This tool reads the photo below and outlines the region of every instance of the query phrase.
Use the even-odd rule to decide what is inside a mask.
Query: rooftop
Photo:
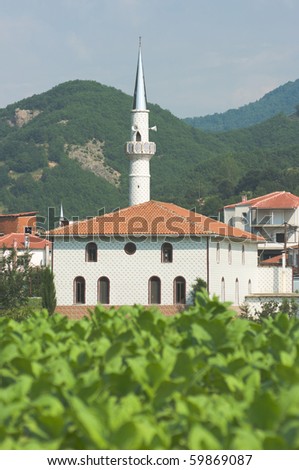
[[[289,192],[283,191],[279,191],[271,193],[262,196],[247,200],[242,200],[241,202],[225,206],[225,209],[233,208],[243,206],[250,206],[251,208],[266,209],[294,209],[299,207],[299,197]]]
[[[0,237],[0,249],[6,248],[7,249],[11,249],[13,248],[22,250],[26,248],[25,243],[25,238],[28,237],[27,239],[29,242],[29,250],[34,249],[43,249],[47,246],[51,246],[51,242],[47,240],[34,235],[27,234],[21,233],[11,233]]]
[[[205,235],[214,235],[224,237],[239,238],[254,241],[263,241],[264,239],[255,235],[194,212],[171,203],[161,202],[152,200],[147,202],[121,209],[111,213],[81,221],[57,228],[49,232],[50,235],[58,236],[67,235],[94,235],[105,236],[118,235],[122,236],[131,235],[139,236],[143,235],[178,236]]]
[[[0,218],[13,218],[29,216],[35,216],[37,213],[37,211],[32,211],[28,212],[23,212],[12,214],[0,214]]]

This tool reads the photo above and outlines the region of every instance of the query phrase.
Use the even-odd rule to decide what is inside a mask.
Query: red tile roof
[[[282,263],[282,254],[280,254],[262,261],[260,263],[261,265],[265,265],[269,266],[274,265],[281,265]]]
[[[0,218],[13,218],[27,216],[32,216],[37,214],[39,212],[35,211],[30,211],[32,212],[23,212],[12,214],[0,214]]]
[[[147,235],[175,236],[204,235],[212,234],[223,237],[241,238],[256,241],[263,241],[263,238],[236,228],[173,204],[169,203],[154,201],[151,201],[126,208],[107,214],[78,222],[62,227],[57,228],[49,232],[50,235],[102,235],[106,236],[117,235],[134,235],[138,236]]]
[[[34,235],[29,235],[18,233],[13,233],[0,237],[0,249],[6,248],[9,249],[13,248],[23,250],[25,249],[25,236],[29,236],[29,251],[33,249],[43,249],[47,246],[51,247],[51,242],[47,240]]]
[[[237,203],[225,206],[225,208],[234,208],[237,206],[249,206],[253,208],[266,209],[294,209],[299,207],[299,197],[289,192],[281,191],[270,193],[263,196],[258,197]]]

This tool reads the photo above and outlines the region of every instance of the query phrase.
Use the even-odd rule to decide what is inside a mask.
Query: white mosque
[[[99,303],[113,306],[140,304],[145,305],[157,305],[166,315],[180,310],[191,302],[192,286],[198,277],[205,281],[210,294],[216,294],[223,301],[231,301],[236,307],[255,295],[292,291],[292,268],[282,269],[278,267],[261,268],[257,266],[257,244],[262,239],[253,234],[209,218],[173,204],[150,199],[150,161],[156,151],[156,144],[149,140],[149,128],[149,112],[147,105],[141,46],[139,43],[138,60],[132,114],[130,141],[126,142],[126,153],[130,165],[129,207],[107,214],[60,227],[50,232],[53,239],[53,269],[55,277],[58,311],[77,318]]]

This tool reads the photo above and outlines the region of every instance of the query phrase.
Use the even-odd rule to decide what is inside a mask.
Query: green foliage
[[[200,278],[196,278],[195,282],[193,283],[191,287],[191,291],[192,303],[195,304],[195,300],[198,293],[199,293],[207,288],[207,282]]]
[[[49,282],[49,289],[44,288],[44,294],[49,296],[48,302],[49,306],[49,312],[52,312],[53,300],[50,304],[51,292],[53,295],[53,288],[55,293],[55,287],[50,285],[49,276],[45,269],[37,268],[30,265],[31,254],[28,250],[22,255],[16,253],[14,249],[2,251],[7,253],[1,257],[0,266],[0,316],[11,318],[17,321],[21,321],[29,317],[34,310],[39,310],[44,306],[47,308],[43,303],[41,298],[44,278]]]
[[[172,317],[164,317],[158,310],[137,306],[106,310],[99,305],[89,318],[73,321],[57,314],[50,316],[44,310],[20,323],[6,318],[0,318],[1,353],[0,358],[0,448],[5,449],[255,449],[299,449],[299,360],[299,321],[280,314],[259,324],[237,318],[227,305],[202,293],[197,297],[196,304],[187,311]]]
[[[243,304],[240,309],[241,311],[241,317],[255,321],[260,322],[264,319],[272,318],[276,317],[278,313],[282,313],[286,315],[290,318],[294,317],[298,314],[299,306],[297,302],[293,299],[289,299],[285,298],[280,302],[276,300],[272,300],[262,303],[260,310],[255,309],[251,311],[248,304]]]
[[[264,121],[280,113],[288,115],[294,113],[295,109],[298,111],[296,105],[299,101],[299,79],[293,82],[289,82],[268,93],[260,99],[254,102],[236,109],[231,109],[223,113],[218,113],[201,117],[186,118],[184,121],[192,126],[208,131],[218,132],[234,129],[244,128]]]
[[[48,310],[48,311],[50,315],[54,313],[57,304],[56,297],[56,293],[54,281],[54,277],[53,273],[48,266],[47,268],[43,269],[42,276],[42,284],[41,289],[42,303],[42,307]]]
[[[0,111],[0,204],[9,212],[36,210],[43,216],[47,216],[48,207],[59,207],[62,201],[65,214],[68,218],[93,216],[103,207],[108,211],[128,205],[129,164],[123,150],[124,144],[130,137],[130,112],[133,99],[118,90],[90,81],[75,80],[59,85],[45,93],[23,100]],[[223,205],[239,201],[241,192],[251,192],[253,197],[276,190],[284,190],[299,194],[298,174],[299,130],[299,120],[297,116],[287,117],[281,114],[250,128],[218,133],[208,133],[192,127],[156,105],[149,105],[151,124],[158,126],[158,132],[149,135],[157,144],[157,153],[151,162],[151,197],[156,200],[170,201],[183,206],[196,209],[200,212],[213,217]],[[103,142],[104,163],[121,173],[120,185],[116,186],[88,170],[83,170],[79,163],[68,158],[69,145],[83,145],[93,139]],[[38,115],[20,128],[7,125],[8,121],[13,122],[16,108],[41,111]],[[293,95],[292,107],[297,104]]]
[[[26,305],[29,294],[29,284],[28,280],[30,271],[30,253],[26,252],[22,255],[17,256],[16,250],[12,249],[10,250],[2,250],[9,252],[5,255],[2,254],[0,264],[0,308],[7,310],[13,310]]]

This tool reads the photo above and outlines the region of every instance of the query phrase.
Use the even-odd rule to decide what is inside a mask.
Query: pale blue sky
[[[278,86],[299,78],[299,0],[0,0],[0,108],[35,93],[46,91],[61,82],[76,79],[88,79],[116,87],[129,94],[133,94],[138,48],[138,38],[141,34],[148,101],[170,110],[177,117],[199,116],[241,106],[257,99]]]

